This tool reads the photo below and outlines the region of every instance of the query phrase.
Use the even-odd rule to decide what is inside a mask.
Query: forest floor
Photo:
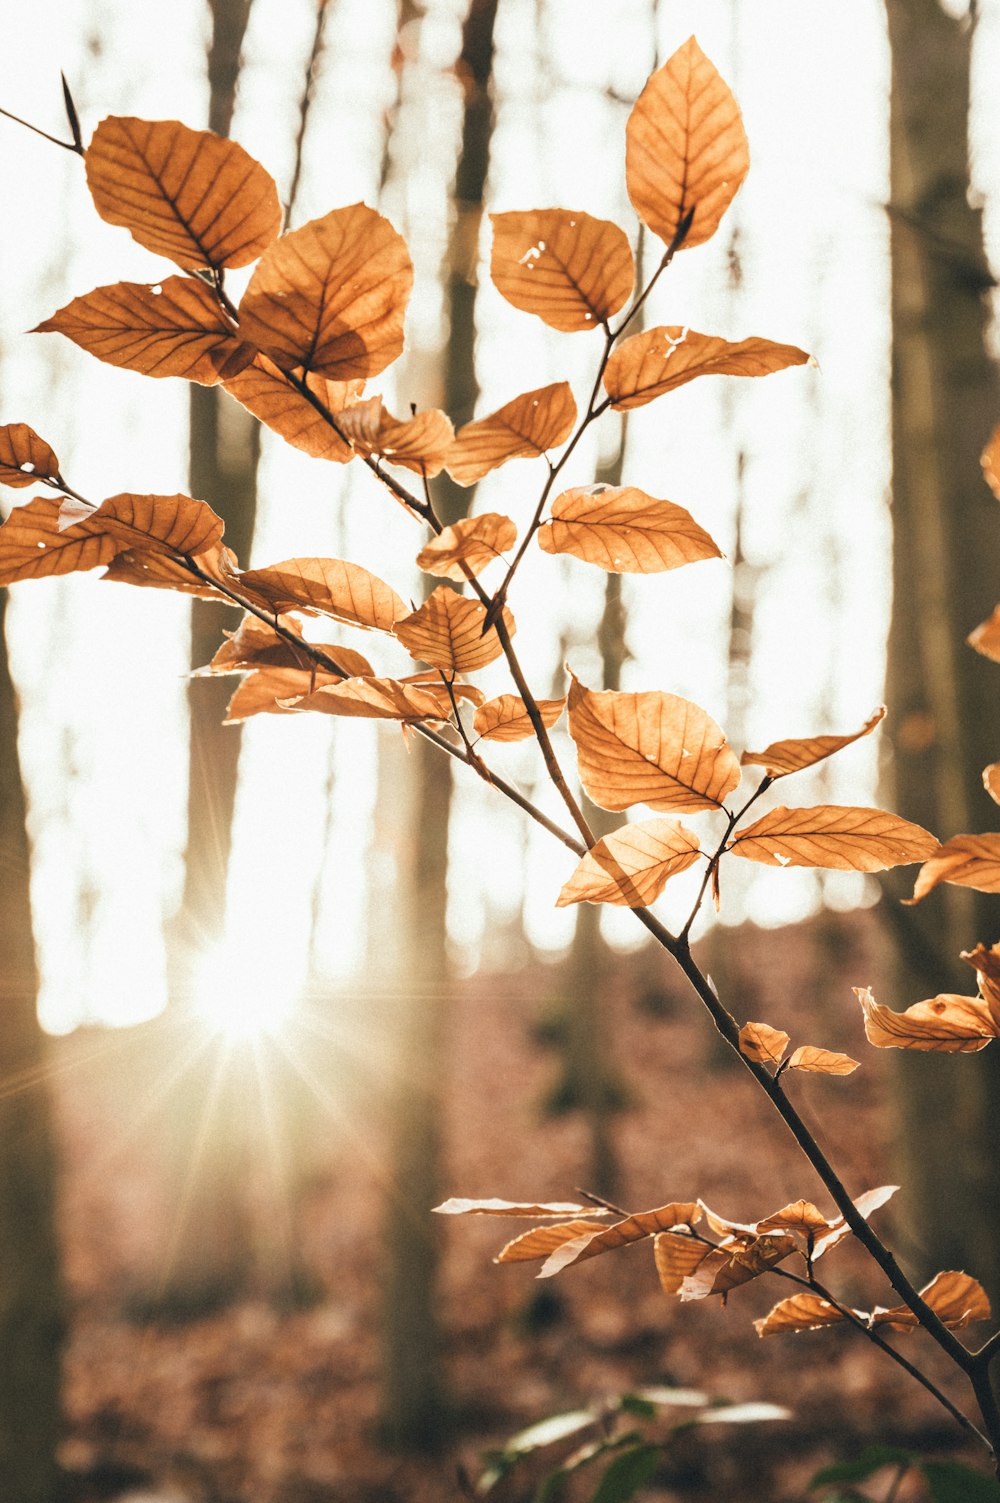
[[[873,1439],[962,1456],[957,1428],[922,1389],[855,1333],[842,1329],[760,1341],[751,1323],[791,1290],[767,1277],[731,1296],[681,1306],[661,1293],[647,1241],[535,1284],[536,1264],[492,1265],[493,1254],[530,1222],[440,1218],[445,1247],[441,1299],[445,1371],[455,1421],[446,1447],[430,1460],[397,1456],[378,1444],[380,1243],[388,1199],[384,1122],[377,1103],[379,997],[331,1000],[337,1027],[316,1034],[302,1058],[322,1099],[297,1106],[281,1151],[266,1141],[283,1108],[264,1041],[227,1100],[220,1050],[193,1106],[169,1031],[154,1023],[119,1035],[85,1031],[54,1043],[54,1076],[63,1146],[63,1230],[71,1307],[64,1459],[73,1503],[123,1497],[189,1503],[444,1503],[465,1496],[459,1470],[477,1479],[483,1451],[546,1415],[608,1400],[648,1384],[698,1389],[720,1399],[785,1405],[790,1419],[687,1428],[642,1496],[663,1503],[798,1503],[817,1467],[854,1456]],[[645,951],[615,962],[607,993],[607,1050],[627,1090],[628,1106],[615,1117],[616,1200],[633,1210],[697,1197],[733,1219],[756,1219],[801,1196],[830,1206],[773,1111],[715,1041],[705,1019]],[[448,1059],[440,1064],[445,1110],[445,1195],[571,1200],[591,1184],[589,1128],[578,1112],[547,1119],[541,1108],[560,1076],[550,1021],[566,982],[563,970],[533,964],[512,974],[474,977],[454,990]],[[782,932],[727,934],[724,991],[741,1015],[788,1029],[794,1043],[812,1043],[853,1054],[864,1066],[848,1078],[799,1077],[789,1089],[830,1148],[853,1194],[890,1179],[890,1059],[867,1046],[851,987],[878,981],[876,920],[851,914]],[[184,1248],[177,1217],[181,1202],[213,1255],[212,1237],[236,1239],[223,1253],[257,1257],[249,1294],[199,1319],[148,1318]],[[176,1195],[169,1138],[179,1110],[195,1121],[214,1090],[215,1124],[244,1115],[228,1166],[202,1153],[209,1197],[192,1181]],[[827,1278],[856,1307],[895,1302],[845,1243],[824,1266]],[[920,1333],[894,1338],[961,1402],[965,1401],[940,1353]],[[919,1251],[907,1242],[898,1196],[877,1223],[919,1270]],[[288,1247],[296,1251],[299,1302],[275,1300]],[[492,1495],[503,1503],[532,1498],[534,1478]],[[220,1212],[236,1186],[240,1223],[226,1232]],[[250,1110],[250,1093],[263,1091],[271,1109]]]

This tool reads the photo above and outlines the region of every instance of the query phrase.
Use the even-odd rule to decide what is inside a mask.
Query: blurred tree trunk
[[[396,1029],[391,1126],[391,1191],[387,1213],[383,1329],[382,1431],[387,1443],[402,1449],[433,1449],[443,1438],[447,1421],[436,1306],[441,1225],[428,1211],[441,1197],[441,1097],[447,1040],[449,979],[446,932],[447,860],[451,783],[450,760],[415,737],[411,758],[415,790],[406,866],[399,876],[404,890],[402,949],[405,983]],[[450,326],[443,383],[445,408],[457,426],[472,417],[477,392],[474,362],[475,277],[479,226],[488,169],[492,112],[490,91],[497,0],[471,0],[464,25],[458,71],[466,96],[456,182],[456,219],[450,243],[447,298]],[[435,504],[446,525],[468,514],[474,491],[458,487],[444,474],[435,485]]]
[[[970,203],[968,157],[970,25],[947,16],[936,0],[894,0],[886,7],[892,53],[891,166],[894,597],[888,681],[898,811],[943,838],[995,824],[995,811],[981,789],[981,771],[1000,749],[1000,700],[995,668],[964,645],[967,633],[992,610],[997,597],[998,517],[980,472],[979,455],[1000,414],[1000,383],[985,346],[989,317],[985,294],[992,284],[984,256],[980,210]],[[928,1268],[968,1267],[1000,1293],[1000,1056],[992,1050],[977,1056],[908,1055],[899,1060],[898,1093],[909,1237]],[[974,992],[973,973],[958,960],[959,950],[1000,938],[999,900],[954,888],[941,888],[915,909],[897,906],[907,884],[901,880],[886,907],[897,935],[899,989],[891,1004],[901,1006],[941,991]]]
[[[45,1070],[45,1049],[36,1009],[37,980],[29,894],[29,854],[17,742],[17,706],[2,635],[8,592],[0,593],[0,848],[4,854],[0,891],[0,1285],[0,1497],[21,1503],[55,1503],[63,1310],[55,1226],[55,1149]]]

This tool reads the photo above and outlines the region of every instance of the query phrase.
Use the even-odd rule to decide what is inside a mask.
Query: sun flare
[[[197,969],[193,990],[193,1008],[212,1033],[231,1043],[251,1043],[280,1034],[292,1017],[295,1000],[283,974],[221,944],[203,957]]]

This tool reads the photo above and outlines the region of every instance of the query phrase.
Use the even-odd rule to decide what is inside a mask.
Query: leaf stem
[[[0,106],[0,115],[16,123],[47,140],[51,143],[82,157],[85,153],[82,145],[76,141],[67,142],[56,137],[7,110]]]

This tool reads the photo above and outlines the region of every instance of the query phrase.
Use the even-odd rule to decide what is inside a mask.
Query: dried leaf
[[[693,36],[650,77],[631,112],[626,128],[626,181],[630,199],[643,222],[669,245],[688,216],[694,215],[682,245],[690,248],[711,238],[750,167],[748,145],[739,109],[732,93]]]
[[[85,156],[87,181],[98,213],[105,221],[127,228],[138,243],[187,269],[243,267],[257,258],[280,232],[281,212],[274,182],[264,168],[236,143],[207,131],[195,131],[175,121],[151,121],[111,116],[98,125]]]
[[[511,547],[516,539],[516,526],[510,518],[493,511],[458,520],[425,545],[416,558],[417,566],[427,573],[459,581],[466,578],[466,570],[475,576]]]
[[[487,609],[478,601],[461,596],[446,586],[439,586],[416,611],[397,621],[394,629],[398,639],[414,658],[449,672],[468,672],[485,666],[500,656],[502,649],[496,630],[492,628],[484,635],[482,630]],[[515,631],[513,618],[505,606],[504,619],[509,634]]]
[[[595,1207],[566,1202],[546,1203],[534,1203],[514,1202],[496,1198],[482,1199],[471,1199],[452,1197],[432,1209],[437,1213],[456,1215],[478,1214],[526,1217],[539,1217],[593,1216],[606,1214]]]
[[[817,1294],[805,1292],[784,1299],[774,1306],[767,1316],[754,1322],[759,1337],[818,1329],[842,1322],[847,1318],[839,1309]]]
[[[99,288],[73,301],[36,327],[35,332],[59,332],[103,362],[154,377],[180,377],[209,386],[244,369],[254,358],[255,350],[240,338],[205,284],[193,278],[172,276],[153,286],[122,282]]]
[[[1000,762],[995,762],[990,764],[984,769],[982,774],[984,787],[994,801],[1000,805]]]
[[[899,1186],[885,1185],[863,1193],[854,1199],[853,1204],[866,1221],[874,1212],[886,1204],[898,1190]],[[839,1216],[830,1223],[830,1231],[817,1239],[813,1248],[812,1257],[814,1262],[853,1233],[843,1216]]]
[[[908,905],[917,903],[942,882],[963,886],[986,892],[1000,892],[1000,834],[991,833],[980,835],[959,835],[941,844],[936,854],[922,866],[917,876],[912,899],[903,901]]]
[[[455,483],[469,487],[511,459],[537,457],[565,441],[572,430],[576,417],[576,405],[568,382],[560,382],[520,395],[489,416],[466,424],[459,429],[445,462],[445,467]]]
[[[704,375],[762,376],[809,362],[810,356],[799,348],[760,338],[749,338],[733,344],[719,337],[698,333],[684,326],[660,326],[630,337],[617,347],[608,362],[604,375],[604,385],[616,410],[627,410],[644,405],[665,393]]]
[[[977,1280],[964,1272],[946,1271],[937,1274],[933,1280],[918,1292],[949,1329],[961,1329],[974,1322],[991,1319],[990,1303],[985,1291]],[[871,1322],[872,1326],[887,1325],[897,1330],[920,1327],[920,1320],[905,1304],[888,1309],[878,1308],[872,1313]]]
[[[25,423],[16,423],[0,427],[0,482],[14,488],[29,486],[42,478],[56,480],[59,473],[59,462],[52,448]]]
[[[598,841],[582,859],[568,882],[563,886],[556,907],[585,901],[644,908],[657,899],[670,877],[690,867],[700,855],[699,837],[682,824],[671,820],[655,820],[627,825]]]
[[[309,670],[312,665],[305,651],[297,648],[269,624],[247,613],[235,631],[224,633],[226,639],[206,667],[196,670],[196,675],[229,674],[265,667],[295,668]],[[361,654],[340,644],[310,643],[311,647],[333,656],[343,677],[374,674],[371,666]],[[302,638],[302,625],[292,617],[280,619],[283,631]]]
[[[260,713],[279,714],[292,714],[295,710],[288,707],[287,701],[300,698],[325,685],[342,681],[339,677],[319,670],[290,666],[286,667],[267,667],[249,673],[232,695],[228,704],[225,724],[235,724]]]
[[[882,810],[847,806],[823,805],[806,808],[776,807],[737,835],[728,848],[733,854],[770,866],[802,866],[870,872],[925,859],[939,847],[936,838],[920,827]]]
[[[434,692],[441,697],[443,703],[450,705],[446,686],[442,680],[441,674],[436,670],[425,670],[399,679],[400,684],[433,687]],[[485,702],[485,694],[478,687],[455,678],[450,685],[456,699],[468,701],[477,707]]]
[[[593,486],[570,489],[559,496],[552,504],[552,520],[538,531],[538,542],[544,551],[554,554],[569,554],[613,572],[653,573],[674,569],[688,563],[724,556],[710,536],[697,524],[684,507],[652,497],[636,487]]]
[[[385,409],[380,395],[355,403],[338,414],[338,426],[359,454],[370,456],[378,456],[397,466],[428,477],[436,476],[443,467],[444,458],[454,439],[454,431],[451,421],[444,412],[434,409],[422,411],[405,420],[396,419]]]
[[[884,718],[886,711],[884,706],[879,706],[858,732],[842,736],[829,735],[785,740],[772,743],[762,752],[745,751],[741,758],[741,766],[762,765],[767,776],[773,779],[788,775],[827,758],[846,746],[868,735]]]
[[[333,211],[282,237],[263,255],[240,304],[241,330],[283,370],[303,369],[339,382],[376,375],[402,353],[404,317],[413,279],[412,265],[404,240],[384,217],[362,203]]]
[[[258,354],[250,365],[236,375],[225,379],[225,388],[240,404],[292,446],[314,457],[345,464],[354,458],[356,452],[319,410],[289,382],[284,373],[266,355]],[[349,402],[359,395],[364,386],[364,381],[334,382],[310,372],[305,378],[306,385],[321,405],[336,419]]]
[[[976,969],[980,994],[987,1005],[994,1022],[1000,1030],[1000,943],[988,948],[981,943],[968,952],[961,952],[961,958]]]
[[[790,1037],[787,1033],[760,1022],[748,1022],[739,1031],[739,1050],[748,1058],[758,1063],[780,1063],[790,1041]]]
[[[988,619],[973,630],[965,640],[978,652],[994,661],[1000,662],[1000,605],[998,605]]]
[[[993,432],[989,441],[981,456],[981,462],[984,473],[984,478],[996,497],[1000,501],[1000,425]]]
[[[564,1243],[604,1229],[604,1224],[591,1220],[576,1220],[552,1225],[537,1227],[514,1238],[504,1246],[494,1261],[499,1263],[545,1259]]]
[[[859,1062],[842,1053],[834,1052],[813,1046],[803,1046],[795,1049],[788,1062],[788,1068],[810,1073],[816,1073],[839,1076],[851,1074],[859,1066]]]
[[[46,577],[95,568],[110,561],[119,549],[119,543],[103,530],[85,524],[67,531],[59,529],[59,515],[62,498],[45,496],[32,499],[26,505],[14,508],[0,529],[0,585],[8,585],[22,579]]]
[[[677,1295],[685,1278],[697,1268],[711,1250],[710,1246],[686,1234],[664,1232],[654,1237],[654,1260],[661,1286],[666,1294]]]
[[[925,1052],[977,1052],[1000,1034],[1000,1029],[991,1015],[988,1004],[982,999],[952,994],[941,994],[932,999],[914,1004],[901,1013],[897,1013],[875,1001],[870,988],[853,988],[863,1008],[866,1035],[871,1044],[880,1048],[894,1047]]]
[[[830,1229],[831,1224],[814,1204],[803,1199],[799,1199],[757,1223],[757,1232],[765,1232],[781,1230],[796,1231],[808,1236]]]
[[[474,728],[478,735],[484,739],[500,742],[515,742],[530,738],[534,733],[534,728],[523,700],[520,696],[506,694],[484,703],[476,712],[474,719]],[[536,704],[545,727],[551,728],[561,716],[567,700],[563,698],[555,700],[538,700]]]
[[[406,604],[390,586],[361,566],[338,559],[300,558],[286,560],[259,570],[246,571],[240,577],[240,587],[276,614],[293,610],[308,615],[328,616],[360,627],[392,632],[395,623],[407,614]]]
[[[192,575],[183,563],[166,554],[139,548],[126,548],[113,556],[100,582],[118,582],[134,586],[166,589],[204,599],[209,599],[231,605],[235,603],[225,592]],[[202,572],[221,580],[235,576],[236,557],[221,544],[198,556],[198,565]]]
[[[564,332],[583,331],[604,323],[626,303],[634,285],[634,263],[627,237],[617,225],[581,212],[552,209],[491,214],[493,237],[491,275],[496,288],[514,307],[535,315],[550,326]]]
[[[701,1219],[701,1208],[695,1203],[670,1203],[662,1207],[638,1213],[564,1243],[553,1251],[538,1274],[539,1278],[550,1278],[567,1267],[681,1225],[692,1226]]]
[[[358,676],[317,690],[294,701],[285,701],[282,707],[302,711],[315,711],[341,717],[397,720],[407,723],[447,720],[451,713],[451,703],[443,684],[437,687],[409,685],[389,678]]]
[[[785,1233],[736,1240],[733,1245],[720,1247],[710,1252],[697,1269],[686,1277],[680,1287],[679,1296],[682,1302],[703,1298],[716,1294],[727,1295],[730,1290],[754,1279],[768,1271],[796,1250],[797,1244],[791,1235]]]
[[[718,808],[740,781],[739,765],[719,726],[698,706],[677,696],[658,692],[629,693],[589,691],[572,674],[569,701],[570,732],[577,745],[580,777],[589,796],[604,809],[620,811],[642,802],[661,812]]]

